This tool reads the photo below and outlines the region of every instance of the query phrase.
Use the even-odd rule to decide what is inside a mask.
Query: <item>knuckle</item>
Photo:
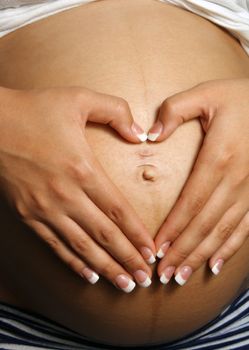
[[[207,218],[203,220],[199,220],[198,227],[199,228],[198,231],[199,231],[198,234],[202,239],[206,238],[207,236],[210,232],[212,228],[212,220],[208,218]]]
[[[232,153],[229,149],[225,148],[227,149],[220,150],[219,154],[216,157],[215,161],[216,169],[223,171],[227,166],[232,157]]]
[[[122,263],[125,264],[123,265],[128,267],[135,266],[136,266],[137,262],[137,258],[134,254],[130,254],[126,256],[122,259]],[[137,269],[138,268],[134,269],[137,270]]]
[[[173,99],[168,98],[170,99],[165,99],[162,104],[161,109],[162,107],[162,111],[168,115],[174,115],[178,114],[176,112],[176,108],[174,102],[173,104]]]
[[[108,228],[101,228],[98,232],[98,238],[97,236],[98,241],[102,246],[106,247],[110,246],[113,240],[113,237],[114,233],[112,229]]]
[[[59,240],[57,238],[53,237],[50,237],[45,239],[46,242],[53,251],[58,251],[59,245]]]
[[[30,212],[27,207],[23,202],[19,201],[17,203],[16,201],[15,208],[16,212],[19,218],[23,221],[28,221],[30,218]]]
[[[172,245],[170,249],[171,256],[178,261],[182,261],[186,259],[188,257],[188,253],[182,248],[177,246]]]
[[[121,113],[122,114],[126,114],[129,109],[129,105],[127,101],[123,98],[121,97],[117,97],[116,103],[116,107],[117,111]]]
[[[82,255],[85,255],[85,252],[89,251],[89,241],[87,237],[80,237],[80,238],[76,240],[71,243],[73,247],[76,251]]]
[[[203,206],[204,202],[203,198],[197,195],[196,195],[192,197],[190,202],[189,204],[190,210],[192,214],[198,214],[201,210]]]
[[[192,253],[189,259],[191,263],[191,265],[192,265],[197,267],[201,265],[205,262],[207,261],[207,257],[205,256],[204,252],[200,251],[197,251]]]
[[[112,221],[117,222],[121,222],[124,217],[123,207],[120,204],[116,203],[110,208],[108,212],[108,216]]]
[[[221,223],[218,227],[217,229],[219,238],[223,240],[227,240],[230,236],[234,229],[234,225],[232,223],[226,222],[225,223]]]
[[[63,185],[59,179],[50,178],[49,183],[48,181],[49,190],[52,194],[54,196],[61,201],[65,202],[66,201],[70,200],[70,198],[66,190],[66,186],[64,184]]]
[[[94,173],[93,169],[90,163],[85,159],[86,160],[81,160],[77,162],[72,163],[67,165],[67,170],[71,177],[72,178],[78,182],[89,182],[89,180],[93,177]]]
[[[167,240],[172,241],[173,241],[182,234],[182,231],[180,227],[170,227],[172,228],[168,229],[169,230],[165,232],[170,233],[166,235],[168,236],[167,237]],[[166,238],[164,239],[165,241],[166,239]]]
[[[115,270],[114,271],[114,266],[113,262],[108,262],[104,264],[99,268],[99,271],[101,274],[109,279],[113,279],[113,274]]]
[[[31,193],[30,195],[32,210],[41,214],[45,214],[51,213],[51,206],[47,198],[45,198],[45,196],[37,192],[38,193]]]

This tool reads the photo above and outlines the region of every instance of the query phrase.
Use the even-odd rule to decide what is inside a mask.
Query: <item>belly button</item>
[[[155,172],[151,169],[144,169],[143,173],[142,174],[143,179],[149,181],[155,181]]]
[[[142,168],[142,179],[145,181],[155,182],[157,180],[158,176],[158,174],[155,167],[152,165],[143,165]]]

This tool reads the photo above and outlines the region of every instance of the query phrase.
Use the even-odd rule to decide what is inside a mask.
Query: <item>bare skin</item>
[[[161,242],[174,243],[163,251],[166,256],[159,265],[158,271],[173,271],[173,266],[176,279],[181,275],[180,282],[185,284],[193,272],[197,270],[203,263],[209,260],[209,266],[215,274],[219,273],[224,263],[230,259],[242,246],[249,236],[249,79],[221,79],[205,82],[187,91],[175,95],[165,100],[160,110],[158,124],[165,125],[160,136],[161,141],[171,135],[182,123],[187,122],[195,118],[200,118],[202,126],[206,134],[205,138],[192,172],[174,207],[171,211],[156,237],[156,243],[159,247]],[[169,281],[172,275],[167,277]]]
[[[135,120],[147,131],[155,121],[158,108],[166,97],[210,79],[241,78],[249,75],[248,58],[237,42],[226,33],[210,23],[185,11],[155,1],[141,0],[134,2],[106,0],[77,8],[36,23],[10,35],[0,42],[1,61],[0,66],[1,85],[19,89],[77,85],[115,96],[121,96],[128,101]],[[70,271],[33,233],[13,217],[12,212],[1,202],[1,221],[3,226],[0,247],[1,279],[4,283],[4,293],[2,299],[41,313],[91,338],[105,343],[127,345],[160,343],[179,338],[203,325],[214,317],[240,292],[246,288],[246,279],[248,275],[248,240],[227,264],[219,276],[213,278],[207,264],[198,269],[183,288],[171,282],[165,287],[159,282],[155,264],[152,269],[153,275],[152,286],[146,289],[137,287],[129,296],[118,290],[102,277],[94,287],[88,284]],[[203,133],[198,121],[194,120],[182,126],[164,143],[128,144],[107,127],[88,123],[86,131],[86,137],[95,155],[116,185],[126,197],[144,223],[153,238],[178,197],[190,173],[203,139]],[[210,40],[202,41],[208,31]],[[22,273],[16,276],[16,265]]]
[[[81,276],[86,277],[95,270],[110,281],[118,288],[126,287],[123,283],[137,276],[136,271],[143,271],[148,277],[152,272],[142,257],[143,250],[148,250],[153,257],[154,243],[145,227],[125,198],[110,180],[94,156],[85,138],[85,126],[87,121],[106,124],[118,131],[127,141],[140,143],[141,128],[135,124],[127,103],[123,99],[98,93],[85,88],[64,88],[22,90],[0,89],[0,100],[4,102],[1,108],[0,129],[2,130],[0,146],[0,168],[1,189],[9,203],[23,222],[34,230],[72,270]],[[18,130],[17,137],[11,137]],[[133,132],[139,129],[140,133]]]

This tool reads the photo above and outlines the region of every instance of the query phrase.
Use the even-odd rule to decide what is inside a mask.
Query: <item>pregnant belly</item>
[[[53,16],[23,28],[3,38],[0,42],[0,85],[23,89],[36,87],[80,85],[101,92],[123,97],[128,101],[135,119],[147,131],[155,119],[158,108],[166,97],[203,81],[220,78],[249,77],[249,60],[239,45],[229,34],[207,21],[181,9],[152,0],[106,0],[81,6]],[[159,283],[154,264],[152,285],[146,289],[138,287],[130,294],[123,293],[102,278],[93,287],[75,275],[36,237],[34,233],[17,220],[1,200],[0,215],[0,263],[1,299],[40,313],[96,341],[117,345],[145,345],[161,343],[177,339],[202,326],[217,315],[245,286],[244,282],[249,273],[248,240],[232,259],[226,263],[221,274],[216,277],[212,276],[207,265],[203,265],[191,278],[187,284],[181,287],[172,282],[165,286]],[[180,128],[164,143],[135,145],[127,143],[106,127],[88,123],[86,131],[86,136],[93,150],[110,177],[132,204],[153,237],[174,204],[192,168],[203,138],[202,130],[198,121],[191,121]]]

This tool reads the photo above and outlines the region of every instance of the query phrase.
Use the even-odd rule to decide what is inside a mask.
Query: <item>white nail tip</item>
[[[127,287],[121,289],[127,293],[129,293],[135,288],[136,284],[134,281],[130,280],[129,279],[129,283]]]
[[[212,270],[212,272],[216,275],[218,275],[220,271],[218,267],[218,264],[220,263],[216,263],[211,270]]]
[[[163,284],[167,284],[168,283],[170,279],[166,278],[165,274],[163,273],[160,278],[160,282]]]
[[[95,284],[99,279],[99,275],[97,273],[93,272],[91,277],[88,279],[91,284]]]
[[[182,286],[183,285],[186,283],[186,280],[182,278],[180,273],[179,271],[175,277],[175,280],[178,284]]]
[[[158,138],[159,134],[160,133],[149,133],[147,138],[149,139],[147,140],[154,141]]]
[[[147,262],[150,264],[153,264],[156,260],[154,256],[152,254],[151,256],[148,260],[147,258]]]
[[[161,248],[160,248],[157,253],[157,257],[159,258],[163,258],[164,256],[164,254]]]
[[[146,133],[141,133],[143,134],[137,134],[137,135],[141,142],[142,141],[143,142],[147,140],[148,137]]]
[[[152,282],[150,278],[148,276],[144,282],[139,282],[139,285],[143,287],[148,287]]]

